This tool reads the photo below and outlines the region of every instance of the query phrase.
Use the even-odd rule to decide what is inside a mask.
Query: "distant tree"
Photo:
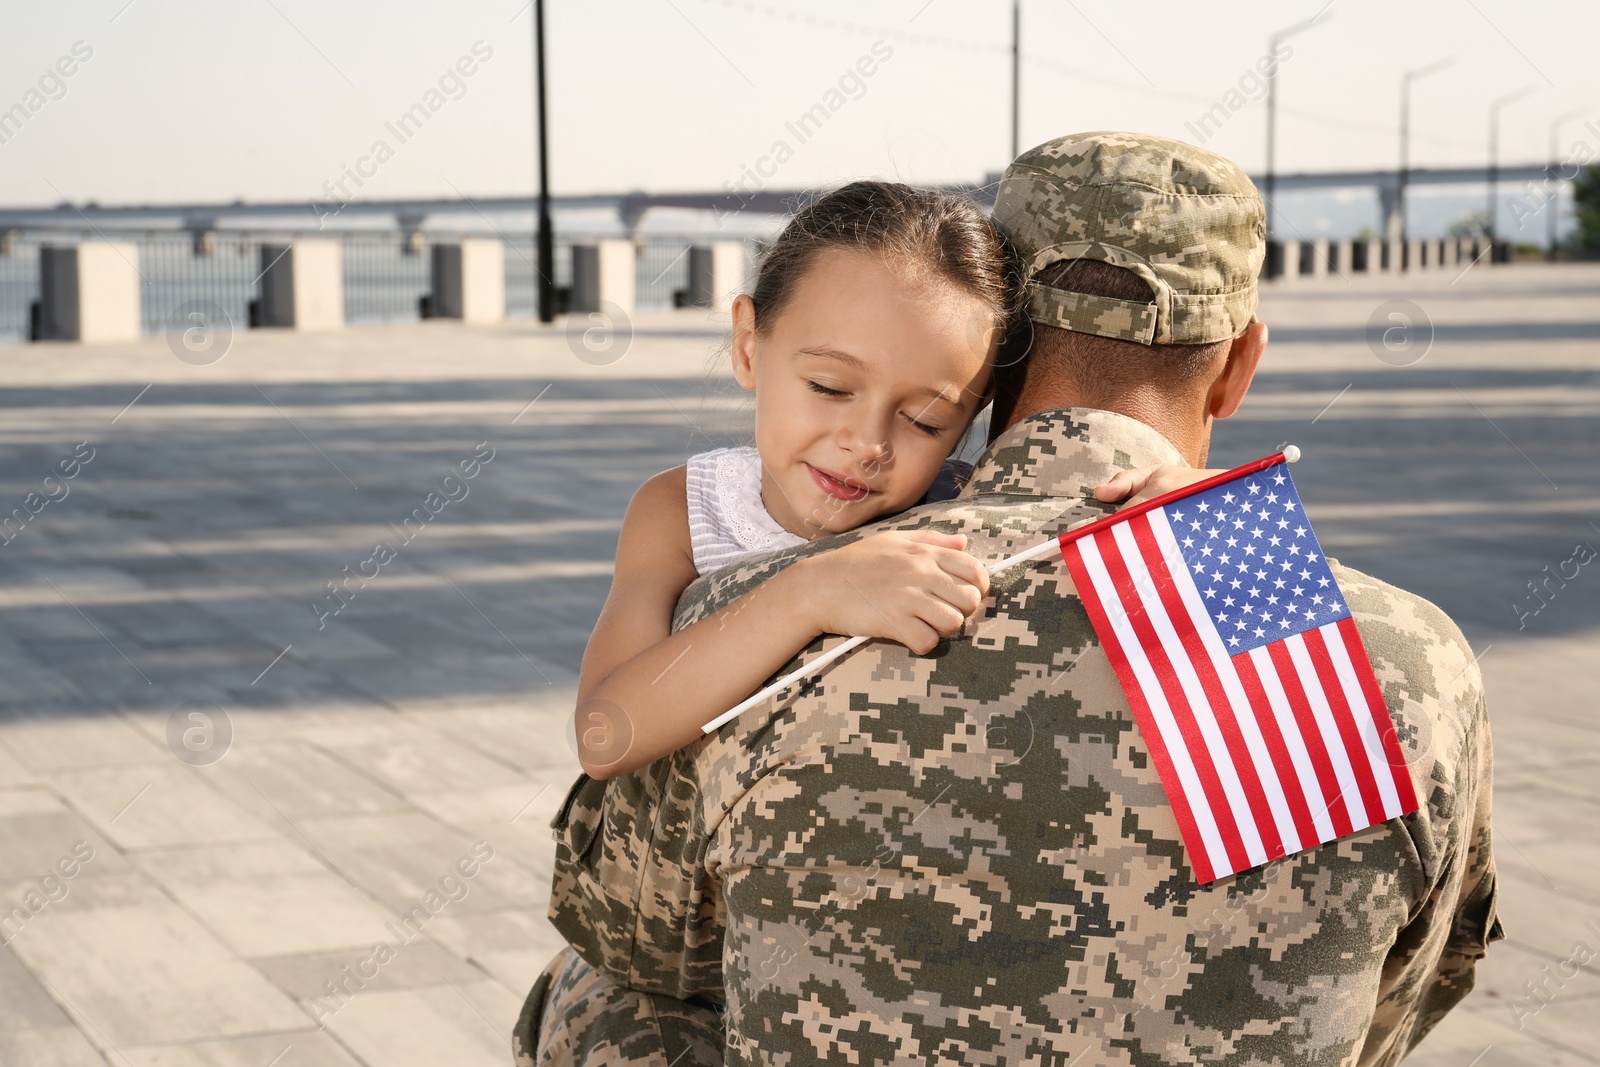
[[[1468,213],[1451,223],[1447,231],[1447,236],[1451,238],[1474,238],[1484,236],[1487,232],[1489,216],[1487,209],[1480,209]]]
[[[1582,170],[1574,181],[1573,195],[1578,224],[1578,232],[1574,237],[1575,250],[1581,254],[1600,254],[1600,163],[1595,163]]]

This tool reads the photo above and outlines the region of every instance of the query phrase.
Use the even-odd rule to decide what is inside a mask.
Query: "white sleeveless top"
[[[693,561],[700,576],[752,554],[803,544],[806,539],[784,530],[766,510],[761,500],[761,463],[757,449],[750,446],[719,449],[690,456],[686,466],[687,504]]]

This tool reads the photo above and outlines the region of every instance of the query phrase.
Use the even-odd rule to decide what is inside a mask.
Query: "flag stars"
[[[1342,600],[1286,471],[1271,470],[1205,491],[1164,512],[1173,532],[1162,553],[1167,565],[1162,574],[1193,583],[1193,594],[1205,607],[1195,615],[1202,626],[1211,625],[1233,655],[1349,615],[1348,609],[1341,614]],[[1191,569],[1189,580],[1178,573],[1185,564]]]

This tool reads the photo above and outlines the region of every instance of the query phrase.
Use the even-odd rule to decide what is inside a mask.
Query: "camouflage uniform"
[[[926,1063],[979,1064],[1394,1063],[1471,989],[1473,964],[1497,932],[1488,821],[1490,749],[1479,675],[1460,632],[1429,603],[1336,564],[1333,570],[1362,633],[1424,807],[1419,812],[1203,887],[1196,884],[1152,758],[1060,560],[1051,557],[996,575],[989,600],[962,633],[921,658],[895,642],[873,641],[792,692],[656,764],[603,785],[580,778],[557,819],[557,871],[550,916],[571,944],[530,994],[515,1035],[518,1064],[690,1064]],[[964,532],[975,555],[992,561],[1109,512],[1091,491],[1119,469],[1182,460],[1168,441],[1140,422],[1111,412],[1058,408],[1026,417],[995,439],[959,499],[921,507],[875,526],[744,561],[699,580],[681,600],[675,626],[685,626],[752,590],[793,560],[887,528]],[[1231,299],[1224,285],[1187,320],[1170,300],[1154,326],[1173,337],[1249,321],[1255,298]],[[1137,307],[1095,306],[1077,328],[1137,330]],[[840,639],[828,636],[801,654],[811,658]]]

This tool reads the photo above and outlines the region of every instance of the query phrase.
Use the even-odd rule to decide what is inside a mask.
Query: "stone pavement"
[[[716,359],[722,325],[696,312],[640,315],[630,340],[521,323],[471,329],[443,323],[352,329],[323,337],[241,332],[221,360],[201,367],[176,358],[164,338],[104,349],[61,345],[0,348],[0,515],[45,504],[0,549],[0,911],[0,1064],[289,1067],[505,1064],[517,1004],[558,941],[543,916],[552,859],[546,825],[577,765],[565,737],[576,666],[608,583],[620,513],[639,481],[695,451],[737,440],[748,418]],[[1564,966],[1579,941],[1600,950],[1599,727],[1594,718],[1600,578],[1587,567],[1534,600],[1527,585],[1559,570],[1580,541],[1600,547],[1600,268],[1530,266],[1391,279],[1338,279],[1271,290],[1261,313],[1274,330],[1269,362],[1242,417],[1219,426],[1215,463],[1242,462],[1293,440],[1307,454],[1296,475],[1328,550],[1345,562],[1423,593],[1455,615],[1482,658],[1497,736],[1497,838],[1509,941],[1494,948],[1473,997],[1424,1044],[1412,1062],[1450,1066],[1600,1062],[1600,986],[1591,967]],[[1397,333],[1369,345],[1369,318],[1392,298],[1431,321],[1431,348]]]

